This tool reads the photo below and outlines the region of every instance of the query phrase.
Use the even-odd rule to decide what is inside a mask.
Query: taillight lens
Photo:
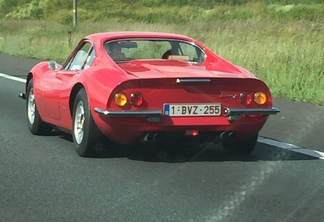
[[[116,105],[120,106],[124,106],[126,105],[128,100],[126,94],[122,93],[116,93],[114,97],[114,101]]]
[[[244,105],[249,105],[253,100],[253,96],[251,94],[244,92],[240,94],[240,102]]]
[[[130,97],[130,103],[133,105],[137,107],[143,104],[144,99],[141,93],[132,93]]]
[[[263,92],[258,92],[254,94],[254,100],[257,104],[262,105],[266,103],[267,99],[267,97],[265,93]]]

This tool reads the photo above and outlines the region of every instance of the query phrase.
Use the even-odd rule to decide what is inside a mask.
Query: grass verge
[[[216,19],[207,23],[197,22],[178,24],[166,24],[135,22],[80,22],[76,28],[58,23],[42,21],[26,20],[22,21],[6,20],[0,20],[0,52],[12,55],[41,59],[54,59],[62,63],[80,39],[86,35],[96,32],[132,30],[137,31],[158,31],[169,32],[187,35],[197,39],[220,55],[236,64],[249,69],[268,84],[274,97],[287,99],[315,104],[324,105],[324,23],[314,21],[300,21],[248,20],[228,20]],[[68,45],[67,32],[72,30],[72,46]]]

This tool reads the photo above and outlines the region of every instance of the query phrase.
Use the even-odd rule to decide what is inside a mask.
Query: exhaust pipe
[[[225,131],[223,132],[218,136],[220,137],[217,137],[214,141],[214,143],[218,143],[223,141],[231,139],[235,137],[235,132],[229,131]]]
[[[142,138],[142,142],[146,143],[147,142],[151,142],[155,141],[158,134],[159,133],[148,133]]]

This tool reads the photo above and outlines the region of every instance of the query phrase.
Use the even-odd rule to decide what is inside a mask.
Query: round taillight
[[[143,104],[144,99],[141,93],[132,93],[130,97],[130,103],[133,105],[137,107]]]
[[[254,100],[257,104],[262,105],[266,103],[267,99],[267,97],[265,93],[263,92],[258,92],[254,94]]]
[[[116,93],[114,97],[114,101],[116,105],[120,106],[124,106],[126,105],[128,100],[126,95],[123,93]]]
[[[253,100],[253,96],[251,94],[244,92],[240,94],[240,102],[244,105],[249,105]]]

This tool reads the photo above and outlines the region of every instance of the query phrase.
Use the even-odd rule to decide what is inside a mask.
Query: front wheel
[[[251,153],[254,149],[256,145],[258,137],[258,134],[255,135],[244,140],[234,141],[230,141],[232,140],[222,142],[222,144],[225,150],[232,154],[245,155]]]
[[[77,94],[74,101],[73,112],[73,128],[72,133],[74,146],[76,151],[79,156],[86,157],[93,156],[95,153],[95,146],[99,141],[102,135],[100,131],[96,125],[91,114],[91,113],[86,93],[84,89],[81,89]]]

